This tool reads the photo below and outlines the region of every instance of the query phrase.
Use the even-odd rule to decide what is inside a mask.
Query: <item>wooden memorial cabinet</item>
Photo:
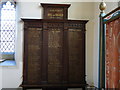
[[[32,88],[41,88],[44,90],[67,90],[67,88],[74,87],[82,87],[82,88],[86,86],[85,76],[85,25],[87,22],[87,20],[67,20],[67,8],[71,5],[65,4],[42,4],[42,5],[44,9],[44,15],[45,13],[44,19],[23,19],[24,23],[24,50],[23,71],[23,80],[22,85],[23,89]]]

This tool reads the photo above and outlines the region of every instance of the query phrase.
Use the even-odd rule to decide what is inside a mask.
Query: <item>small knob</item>
[[[104,11],[106,8],[106,3],[103,1],[102,1],[99,6],[99,10],[100,8],[101,12],[105,12]]]

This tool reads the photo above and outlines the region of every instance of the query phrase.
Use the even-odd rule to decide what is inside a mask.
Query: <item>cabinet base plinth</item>
[[[69,90],[66,88],[42,88],[42,90]]]

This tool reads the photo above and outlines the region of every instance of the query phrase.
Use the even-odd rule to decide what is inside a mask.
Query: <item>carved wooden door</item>
[[[27,23],[27,22],[25,23],[26,25],[24,32],[24,64],[23,62],[24,66],[23,73],[24,71],[23,78],[24,79],[23,82],[25,84],[33,84],[31,85],[40,84],[41,82],[41,74],[42,68],[41,70],[42,60],[42,50],[43,52],[42,47],[43,40],[42,38],[43,34],[42,36],[42,24],[38,22],[31,22]]]
[[[62,83],[62,75],[63,71],[62,73],[64,67],[63,66],[63,23],[48,23],[48,83]]]
[[[25,87],[42,87],[42,88],[51,86],[60,87],[58,86],[65,87],[72,87],[70,86],[77,87],[83,87],[86,85],[85,76],[85,24],[87,21],[66,20],[64,21],[60,20],[54,21],[56,20],[42,20],[44,19],[36,20],[35,19],[33,20],[25,19],[24,22],[24,48],[23,76],[23,81],[22,86]]]

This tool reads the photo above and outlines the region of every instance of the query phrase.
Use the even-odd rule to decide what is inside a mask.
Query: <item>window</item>
[[[1,24],[0,31],[0,48],[2,59],[14,59],[15,49],[15,37],[16,23],[16,17],[15,12],[16,14],[15,4],[11,3],[13,2],[8,1],[2,4],[1,13],[1,22],[0,26]]]

